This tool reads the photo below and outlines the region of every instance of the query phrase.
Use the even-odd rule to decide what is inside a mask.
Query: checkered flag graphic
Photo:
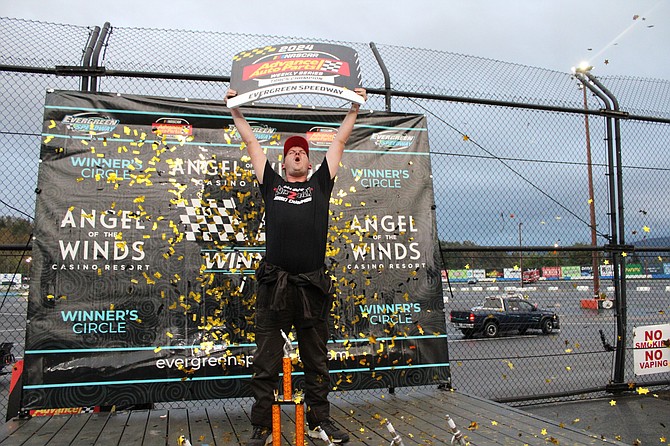
[[[322,71],[338,73],[343,63],[342,61],[329,60],[329,61],[324,62],[324,63],[321,68]]]
[[[219,202],[213,199],[203,200],[195,198],[190,200],[190,205],[186,203],[180,203],[178,207],[183,207],[186,213],[180,215],[180,220],[185,226],[186,240],[196,241],[199,235],[203,241],[229,241],[234,240],[240,242],[245,241],[244,232],[239,223],[238,219],[234,217],[236,205],[232,198],[225,198],[220,201],[223,206],[219,206]]]

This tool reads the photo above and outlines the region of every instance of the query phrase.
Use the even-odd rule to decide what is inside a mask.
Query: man
[[[251,384],[255,399],[251,412],[253,431],[249,446],[263,446],[271,442],[271,411],[282,363],[284,341],[279,331],[289,333],[294,326],[305,374],[305,402],[307,406],[308,436],[319,439],[318,427],[327,433],[334,443],[347,443],[350,435],[335,426],[330,417],[330,405],[328,399],[330,380],[327,360],[328,316],[332,301],[332,283],[324,266],[327,233],[329,203],[334,181],[346,144],[358,115],[359,105],[353,102],[333,140],[320,167],[307,179],[311,168],[308,142],[302,136],[292,136],[285,141],[283,163],[285,179],[274,171],[247,121],[239,109],[231,109],[233,121],[247,149],[265,203],[266,253],[256,272],[257,287],[255,340],[257,345],[253,363],[254,371]],[[354,91],[366,101],[367,97],[365,89],[358,88]],[[236,96],[235,90],[227,90],[226,99]]]

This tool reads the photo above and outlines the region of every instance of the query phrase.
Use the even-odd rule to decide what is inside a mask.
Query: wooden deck
[[[470,445],[559,445],[624,444],[611,438],[607,439],[500,404],[457,392],[429,387],[396,389],[393,395],[386,390],[336,393],[331,394],[331,415],[335,422],[351,433],[350,445],[389,446],[392,438],[382,420],[388,419],[400,435],[405,446],[420,445],[450,445],[453,436],[444,417],[448,414],[452,418]],[[188,409],[135,410],[11,420],[0,429],[0,445],[53,445],[57,446],[70,445],[177,446],[182,434],[194,446],[245,445],[251,430],[248,417],[249,401],[237,401],[207,402],[196,408],[197,404],[190,404]],[[282,414],[284,444],[294,444],[293,427],[289,424],[293,419],[293,409],[286,406]],[[306,444],[325,445],[323,441],[306,439]]]

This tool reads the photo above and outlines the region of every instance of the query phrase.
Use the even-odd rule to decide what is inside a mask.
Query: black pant
[[[253,369],[254,373],[251,384],[255,399],[251,412],[251,421],[253,425],[271,427],[271,414],[275,389],[278,389],[278,375],[282,368],[282,364],[284,340],[279,330],[283,330],[287,337],[294,325],[296,329],[300,358],[304,366],[305,380],[305,397],[307,421],[311,428],[315,427],[322,421],[330,417],[328,397],[330,382],[326,344],[329,336],[328,321],[319,319],[306,324],[302,319],[302,306],[293,298],[288,300],[285,310],[275,311],[268,308],[257,308],[255,338],[257,349],[254,355]]]

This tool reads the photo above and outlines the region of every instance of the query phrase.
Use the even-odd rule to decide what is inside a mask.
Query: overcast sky
[[[622,75],[670,80],[670,60],[667,47],[670,40],[670,0],[416,0],[403,2],[392,0],[337,0],[333,1],[303,0],[192,0],[188,2],[145,0],[103,2],[88,0],[0,0],[0,16],[66,24],[101,26],[106,22],[118,27],[196,30],[312,38],[424,48],[475,56],[566,72],[583,60],[588,60],[598,76]]]

